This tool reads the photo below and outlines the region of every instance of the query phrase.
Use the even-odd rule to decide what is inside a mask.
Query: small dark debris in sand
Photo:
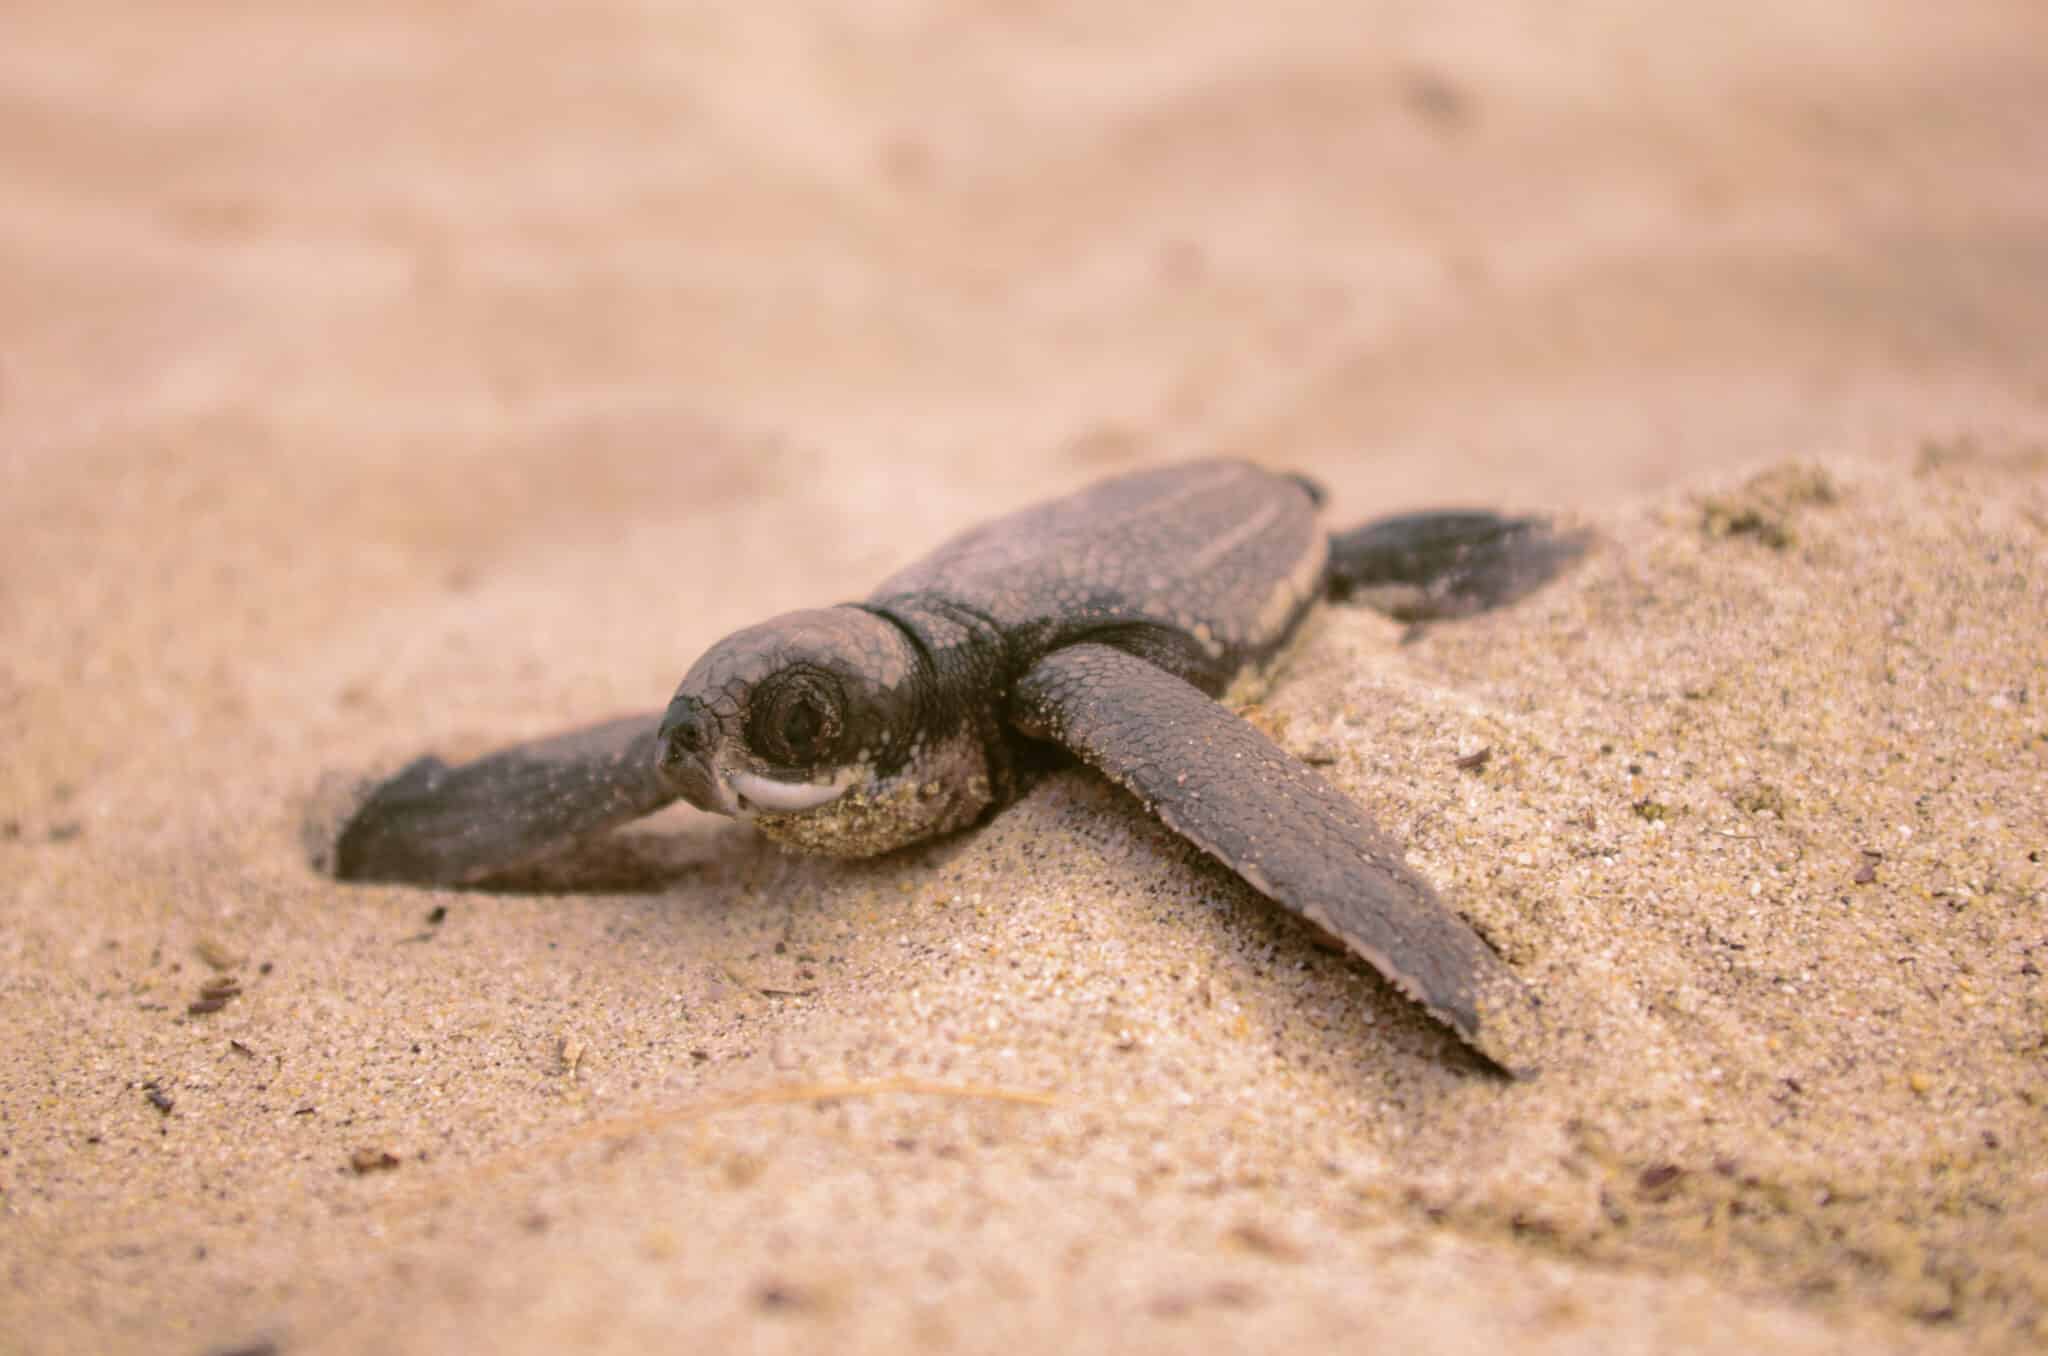
[[[1472,753],[1455,758],[1454,764],[1459,770],[1476,773],[1484,769],[1491,760],[1493,752],[1492,745],[1483,747]]]
[[[1864,885],[1874,883],[1877,875],[1877,867],[1883,860],[1882,852],[1871,849],[1863,849],[1861,854],[1863,859],[1852,879],[1855,884]]]
[[[229,1046],[231,1050],[246,1057],[255,1058],[256,1054],[253,1048],[238,1039],[230,1039]]]
[[[148,1101],[160,1114],[169,1115],[175,1106],[174,1099],[153,1080],[143,1083],[142,1088]]]
[[[1782,822],[1789,818],[1789,805],[1785,796],[1778,788],[1764,782],[1753,782],[1735,791],[1732,797],[1733,802],[1740,811],[1751,816],[1768,814]]]
[[[278,1343],[269,1339],[259,1339],[248,1343],[211,1349],[206,1356],[280,1356],[282,1349]]]
[[[1671,812],[1666,804],[1646,798],[1632,803],[1631,808],[1638,818],[1651,823],[1665,821]]]
[[[349,1168],[356,1176],[365,1176],[373,1173],[393,1170],[400,1165],[401,1159],[387,1150],[376,1148],[363,1148],[352,1152],[349,1161]]]
[[[1438,72],[1419,68],[1410,70],[1401,77],[1401,98],[1406,107],[1420,119],[1445,132],[1460,131],[1469,125],[1473,117],[1472,100],[1460,87]]]
[[[758,1286],[753,1294],[756,1307],[769,1312],[793,1313],[816,1309],[819,1305],[816,1297],[800,1287],[781,1281],[767,1281]]]
[[[74,840],[83,834],[83,825],[78,821],[62,821],[51,825],[47,833],[48,841],[52,843],[62,843]]]
[[[1752,536],[1771,549],[1782,550],[1788,549],[1794,539],[1789,529],[1782,521],[1765,517],[1759,510],[1727,506],[1711,501],[1704,509],[1704,525],[1708,535],[1717,537]]]
[[[1637,1186],[1639,1194],[1652,1201],[1662,1201],[1668,1199],[1675,1193],[1685,1174],[1683,1169],[1675,1164],[1661,1163],[1646,1168],[1638,1175]]]
[[[201,986],[198,997],[187,1006],[187,1013],[193,1015],[206,1015],[219,1011],[242,992],[239,979],[232,975],[220,975],[208,980]]]
[[[1208,1289],[1206,1297],[1213,1303],[1221,1307],[1237,1309],[1252,1307],[1258,1303],[1260,1296],[1255,1288],[1242,1282],[1225,1280],[1218,1282]]]
[[[1701,529],[1711,538],[1751,537],[1773,550],[1784,551],[1795,543],[1792,522],[1802,509],[1835,503],[1840,496],[1828,474],[1818,467],[1793,465],[1775,468],[1751,479],[1732,494],[1701,499]]]
[[[1277,1261],[1296,1263],[1306,1260],[1307,1253],[1300,1246],[1257,1223],[1241,1222],[1226,1233],[1227,1241],[1240,1248]]]
[[[877,171],[892,189],[908,192],[928,186],[938,168],[938,160],[931,146],[927,141],[912,134],[898,133],[887,138],[876,147],[875,164]]]
[[[425,922],[431,927],[437,927],[445,921],[449,913],[447,905],[437,905],[429,911]]]

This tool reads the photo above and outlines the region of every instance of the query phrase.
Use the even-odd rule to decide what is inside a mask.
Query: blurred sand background
[[[2048,1342],[2048,724],[2048,12],[2039,4],[999,4],[12,5],[0,25],[0,1351],[23,1352],[738,1350],[2023,1350]],[[1081,775],[1058,777],[979,832],[865,865],[797,861],[722,822],[679,811],[522,895],[334,887],[306,869],[299,828],[322,777],[660,704],[696,652],[773,611],[846,598],[977,518],[1133,465],[1220,451],[1314,473],[1344,519],[1447,501],[1555,509],[1602,534],[1592,561],[1516,611],[1412,638],[1372,614],[1333,611],[1258,718],[1413,844],[1412,856],[1546,996],[1559,1049],[1535,1084],[1491,1079],[1385,988]],[[225,974],[241,989],[214,1012],[187,1009]]]

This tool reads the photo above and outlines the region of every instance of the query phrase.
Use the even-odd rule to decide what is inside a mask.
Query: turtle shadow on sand
[[[1129,791],[1169,828],[1257,891],[1330,934],[1501,1070],[1523,1074],[1540,1066],[1543,1038],[1536,1003],[1512,968],[1405,862],[1400,845],[1352,802],[1224,704],[1273,668],[1323,599],[1356,601],[1417,624],[1505,606],[1541,586],[1582,554],[1587,541],[1537,520],[1462,510],[1405,514],[1329,535],[1313,483],[1234,462],[1202,462],[1121,476],[966,531],[854,604],[785,614],[721,640],[690,669],[667,707],[511,747],[456,767],[422,756],[309,834],[316,864],[344,879],[545,891],[656,890],[691,873],[671,843],[611,832],[676,802],[751,820],[765,835],[800,850],[869,858],[969,827],[1015,799],[1053,763],[1081,760]]]

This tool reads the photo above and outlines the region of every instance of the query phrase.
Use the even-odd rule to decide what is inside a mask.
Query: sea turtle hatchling
[[[1506,603],[1544,582],[1579,552],[1579,543],[1537,520],[1448,511],[1385,518],[1332,537],[1320,525],[1321,492],[1307,480],[1233,462],[1204,462],[1120,476],[972,529],[886,581],[863,602],[787,614],[737,632],[712,647],[687,673],[667,707],[493,753],[457,768],[423,757],[375,789],[344,824],[327,860],[340,878],[443,885],[475,882],[683,800],[705,810],[751,820],[764,834],[802,850],[862,857],[963,828],[1016,797],[1050,746],[1063,747],[1133,793],[1165,822],[1271,899],[1322,926],[1504,1071],[1533,1070],[1539,1042],[1535,1005],[1518,977],[1403,859],[1399,845],[1324,780],[1216,699],[1273,663],[1318,599],[1356,597],[1412,621],[1459,615]]]

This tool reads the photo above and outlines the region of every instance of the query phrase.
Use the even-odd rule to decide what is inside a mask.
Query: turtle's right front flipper
[[[640,818],[670,804],[679,794],[659,769],[657,730],[662,714],[646,713],[505,749],[452,769],[435,757],[420,758],[375,789],[353,813],[334,841],[330,867],[337,878],[429,885],[462,885],[531,862],[570,842]]]
[[[1541,1027],[1532,997],[1511,968],[1406,863],[1398,845],[1350,800],[1231,711],[1167,671],[1126,652],[1085,642],[1043,657],[1022,679],[1011,699],[1011,720],[1024,734],[1060,743],[1134,793],[1171,828],[1227,866],[1263,894],[1319,925],[1364,958],[1394,985],[1504,1071],[1531,1074],[1540,1061]]]

